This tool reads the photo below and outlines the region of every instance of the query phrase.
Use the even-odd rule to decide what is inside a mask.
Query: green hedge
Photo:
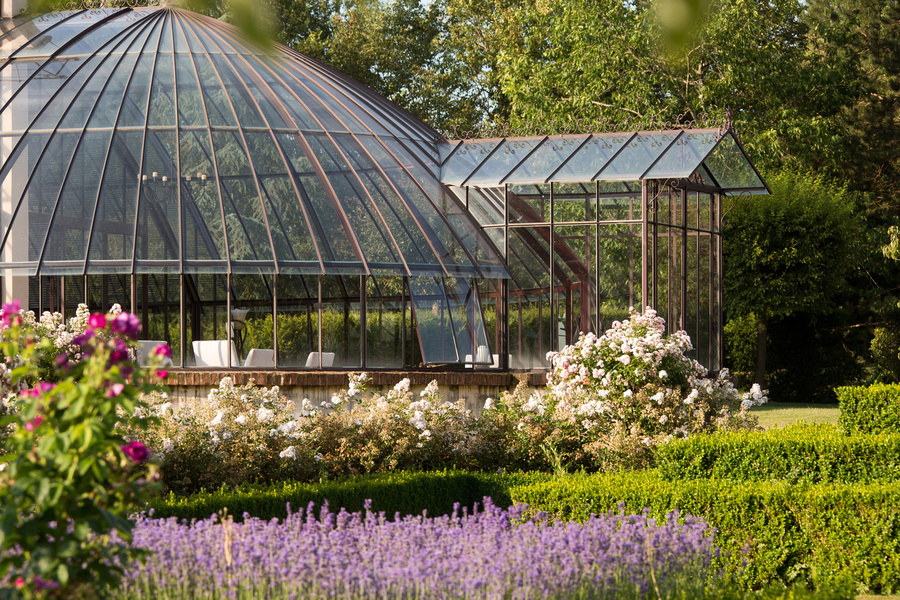
[[[153,510],[153,516],[158,518],[205,519],[227,507],[229,513],[239,521],[244,513],[263,519],[284,518],[287,514],[286,504],[290,504],[294,511],[312,502],[319,506],[327,499],[332,510],[344,508],[351,512],[362,510],[365,499],[372,499],[372,510],[383,511],[388,515],[421,514],[424,509],[432,516],[450,513],[455,502],[468,507],[488,496],[499,506],[508,506],[512,504],[509,492],[510,487],[549,479],[550,475],[535,473],[487,474],[449,470],[440,472],[374,474],[315,484],[286,482],[270,486],[244,485],[236,489],[223,489],[212,492],[205,491],[186,497],[169,496],[152,500],[147,508]]]
[[[900,433],[900,384],[877,384],[866,387],[840,387],[835,389],[840,406],[839,426],[848,434],[867,433]]]
[[[885,484],[790,484],[786,482],[731,482],[719,480],[670,481],[662,478],[657,470],[617,474],[577,475],[511,488],[511,496],[514,501],[568,520],[584,520],[592,513],[601,514],[611,510],[632,513],[648,508],[652,517],[659,518],[674,510],[704,518],[715,528],[717,545],[724,551],[720,560],[726,576],[741,586],[756,587],[772,583],[811,580],[818,586],[830,587],[847,578],[878,594],[900,590],[900,515],[900,482]]]
[[[780,480],[796,483],[819,483],[826,482],[865,483],[900,480],[900,434],[865,435],[851,436],[843,435],[834,425],[798,425],[783,429],[778,429],[765,432],[737,432],[695,436],[660,446],[657,451],[657,463],[662,476],[667,479],[695,479],[710,478],[753,481]]]

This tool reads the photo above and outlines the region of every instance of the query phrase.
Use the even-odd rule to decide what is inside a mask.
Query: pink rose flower
[[[141,463],[146,461],[150,458],[151,454],[150,450],[139,441],[132,441],[120,447],[120,448],[129,459],[136,463]]]

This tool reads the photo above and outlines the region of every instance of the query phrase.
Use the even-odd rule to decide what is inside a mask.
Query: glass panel
[[[554,222],[593,221],[596,209],[596,184],[591,182],[583,183],[553,183],[554,213]]]
[[[79,128],[84,126],[90,116],[89,128],[113,127],[122,103],[128,79],[132,76],[137,60],[137,54],[125,54],[108,60],[113,71],[107,76],[102,77],[98,76],[92,77],[82,96],[75,99],[61,124],[61,128]]]
[[[15,151],[4,164],[0,184],[0,196],[4,210],[0,211],[4,235],[8,235],[2,258],[8,263],[16,263],[36,260],[40,255],[43,238],[47,231],[52,210],[56,200],[56,194],[52,198],[39,194],[26,194],[25,189],[34,160],[44,149],[50,136],[46,134],[30,134],[25,136]],[[15,140],[7,138],[3,140],[4,154],[8,155]],[[31,223],[35,224],[34,230]]]
[[[320,265],[313,240],[298,197],[276,143],[268,133],[247,132],[246,137],[255,169],[262,179],[265,198],[265,207],[270,230],[275,248],[277,260],[307,263],[306,266],[316,270],[310,272],[320,272]]]
[[[95,225],[88,257],[90,262],[107,261],[127,261],[129,273],[131,269],[130,261],[133,255],[133,225],[136,220],[136,207],[140,181],[139,167],[141,159],[143,136],[143,131],[125,131],[119,130],[114,133],[108,155],[105,160],[106,164],[97,204],[97,213],[95,220],[99,227]],[[122,228],[123,223],[128,225]]]
[[[483,141],[466,141],[460,145],[441,169],[441,182],[448,185],[461,185],[478,166],[503,140],[487,140]]]
[[[96,93],[86,96],[80,95],[87,80],[96,73],[100,81],[106,80],[114,63],[113,59],[104,61],[102,57],[94,56],[87,60],[78,70],[67,77],[65,83],[51,100],[49,96],[41,98],[45,106],[41,109],[41,113],[31,125],[36,129],[54,129],[74,99],[80,104],[87,104],[91,107],[96,99]],[[30,95],[33,89],[29,85],[24,92],[31,102],[40,97]],[[18,113],[23,115],[28,113]]]
[[[731,133],[727,133],[713,151],[704,162],[720,188],[755,188],[762,191],[765,187],[750,164]]]
[[[20,210],[14,228],[22,227],[26,218],[29,225],[26,229],[28,238],[29,260],[39,260],[43,244],[47,243],[51,249],[46,253],[56,259],[61,260],[65,258],[66,236],[49,239],[48,231],[54,210],[58,212],[57,203],[66,172],[74,153],[79,136],[74,133],[57,133],[49,142],[40,161],[35,166],[23,200],[25,204]],[[30,214],[26,217],[22,212],[26,206]],[[84,208],[89,220],[91,211]],[[62,220],[62,215],[56,215],[54,219]],[[79,260],[85,259],[83,252]],[[83,235],[86,228],[80,230]]]
[[[258,350],[274,350],[273,305],[273,277],[268,275],[231,275],[232,291],[232,330],[240,366],[257,369],[274,368],[274,354],[270,352],[259,352]]]
[[[361,366],[362,355],[360,333],[361,327],[360,280],[359,276],[322,276],[322,302],[321,306],[322,324],[322,344],[323,358],[325,353],[334,353],[333,366],[344,368]]]
[[[292,77],[281,64],[267,58],[262,58],[263,62],[273,70],[273,74],[261,68],[260,74],[279,101],[287,110],[293,122],[290,127],[296,127],[304,131],[323,131],[309,112],[297,98],[286,82]]]
[[[131,276],[124,274],[114,275],[87,275],[87,305],[91,312],[107,313],[117,303],[123,310],[131,311]]]
[[[209,265],[211,260],[225,271],[226,267],[226,241],[218,189],[213,173],[212,156],[207,132],[194,130],[190,131],[181,130],[179,138],[180,143],[183,258],[188,268],[192,262],[201,261]]]
[[[509,341],[511,359],[510,368],[543,368],[549,365],[545,354],[552,349],[555,330],[552,315],[550,276],[550,227],[518,228],[509,230],[509,251],[508,264],[512,279],[509,284]]]
[[[530,152],[542,142],[544,138],[525,139],[520,138],[516,139],[507,139],[502,142],[502,147],[495,151],[486,162],[484,162],[466,183],[466,185],[477,185],[494,186],[499,185],[516,166],[528,157]]]
[[[631,220],[638,221],[642,219],[641,202],[641,196],[638,194],[632,194],[625,196],[601,196],[599,199],[599,221],[616,221]]]
[[[679,134],[675,132],[660,132],[656,133],[639,133],[607,164],[596,178],[606,180],[632,180],[641,178],[644,172],[648,170],[653,163]]]
[[[245,62],[245,57],[239,57],[235,56],[230,62],[261,111],[269,127],[275,129],[284,129],[289,127],[278,110],[273,104],[273,100],[277,102],[272,96],[271,92],[261,79],[257,72],[250,69]]]
[[[632,134],[628,133],[617,133],[613,134],[593,134],[589,140],[578,150],[571,157],[549,180],[553,181],[590,181],[619,149],[630,139]]]
[[[67,62],[49,61],[34,76],[28,83],[17,90],[17,94],[9,100],[2,113],[5,118],[24,129],[31,124],[32,120],[55,94],[61,89],[72,76],[79,66],[88,61],[95,67],[98,61],[88,58],[77,58]],[[56,121],[48,119],[43,122],[51,128],[56,125]],[[40,98],[41,102],[35,102],[35,98]]]
[[[213,131],[212,135],[222,193],[225,221],[231,261],[273,260],[272,250],[264,214],[256,187],[252,169],[249,163],[242,143],[237,133],[230,131]]]
[[[48,238],[44,261],[71,260],[83,264],[87,251],[88,237],[96,221],[105,234],[104,241],[110,238],[113,254],[122,252],[122,241],[126,238],[105,220],[100,220],[106,213],[95,214],[99,184],[109,145],[111,131],[85,131],[71,163],[60,165],[66,170],[64,183]]]
[[[698,131],[684,132],[675,142],[659,159],[656,163],[642,178],[648,179],[661,179],[670,177],[687,178],[694,172],[701,162],[713,148],[718,138],[718,130],[711,130],[707,131]]]
[[[227,58],[219,54],[210,55],[215,69],[222,81],[234,111],[237,116],[237,122],[243,127],[263,127],[264,123],[262,117],[254,104],[252,96],[247,91],[239,76],[234,71]]]
[[[493,363],[493,359],[490,346],[485,329],[480,303],[475,290],[470,281],[458,278],[446,278],[443,283],[446,291],[452,319],[453,331],[459,352],[465,364],[476,364],[489,365]]]
[[[198,80],[191,54],[179,53],[175,55],[176,71],[176,88],[178,92],[178,124],[182,127],[188,127],[193,126],[204,127],[208,125],[205,115]]]
[[[17,57],[40,57],[49,56],[56,53],[66,44],[75,38],[85,33],[86,29],[94,25],[97,22],[83,11],[78,13],[66,12],[62,13],[58,12],[52,13],[35,18],[31,23],[43,34],[34,36],[30,42],[19,49],[16,54]],[[119,9],[100,9],[104,17]]]
[[[425,364],[437,364],[458,363],[463,357],[459,355],[454,340],[455,338],[450,308],[440,279],[428,277],[410,277],[409,283],[413,309],[422,355],[422,359]]]
[[[468,188],[468,209],[470,213],[481,226],[495,224],[502,225],[504,222],[504,192],[503,188]]]
[[[141,318],[142,328],[139,339],[146,341],[165,342],[171,347],[173,365],[181,366],[180,303],[180,275],[143,274],[135,276],[136,293],[135,304],[136,313]],[[155,346],[147,343],[145,351],[152,352]]]
[[[293,367],[318,366],[318,325],[319,321],[318,304],[318,277],[294,275],[278,275],[277,283],[278,310],[277,314],[278,356],[278,366]]]
[[[539,148],[508,176],[504,179],[504,183],[544,183],[568,157],[572,155],[589,136],[584,134],[576,136],[551,136],[544,141]]]
[[[75,317],[77,312],[77,308],[79,304],[84,303],[85,298],[84,285],[85,278],[81,276],[64,277],[65,295],[65,311],[64,315],[67,319]]]
[[[403,277],[366,277],[366,366],[373,368],[396,368],[404,366],[404,355],[406,351],[405,332],[411,329],[409,309],[404,306],[403,290],[404,286]]]
[[[90,32],[84,31],[78,34],[77,39],[61,52],[59,56],[68,56],[94,53],[99,51],[105,53],[110,52],[117,40],[130,34],[124,33],[127,28],[133,28],[132,31],[140,27],[134,24],[141,19],[132,11],[121,11],[119,16],[112,18]],[[87,25],[95,25],[102,19],[96,12],[85,19]],[[111,14],[115,11],[110,10],[107,14]],[[66,25],[73,22],[69,21]]]
[[[499,281],[490,279],[477,279],[477,284],[482,307],[482,314],[484,319],[487,339],[490,341],[490,345],[493,349],[492,368],[501,368],[501,363],[499,353],[504,345],[500,337],[502,328],[498,326],[501,316],[501,304],[503,300],[501,293]]]
[[[236,346],[233,350],[228,328],[227,301],[227,277],[222,274],[188,274],[184,276],[185,282],[185,336],[186,340],[185,357],[185,366],[193,366],[205,368],[228,368],[229,364],[236,366],[239,362],[237,357]]]
[[[641,225],[601,225],[598,231],[597,264],[599,320],[596,331],[601,332],[609,328],[615,320],[627,319],[629,307],[643,307],[640,295],[641,263]]]
[[[557,265],[561,264],[565,267],[561,276],[556,275],[556,295],[558,323],[562,324],[558,348],[576,342],[580,332],[597,331],[595,322],[596,306],[596,226],[589,225],[554,227],[554,243]]]
[[[229,126],[237,126],[227,95],[210,60],[206,55],[194,54],[193,59],[202,92],[209,123],[212,127]]]
[[[32,14],[20,15],[8,20],[4,19],[0,27],[3,33],[0,37],[0,56],[7,56],[20,48],[47,28],[56,23],[67,15],[60,12],[52,12],[36,16]]]
[[[118,127],[145,127],[146,121],[147,101],[150,89],[152,71],[154,67],[155,56],[152,48],[148,48],[147,52],[141,54],[138,59],[136,68],[129,82],[122,108]],[[156,31],[151,36],[150,46],[154,46]]]
[[[551,184],[536,185],[532,184],[517,184],[508,186],[507,190],[508,216],[509,223],[549,223],[551,219],[550,210],[550,196]]]
[[[135,251],[136,263],[179,259],[180,254],[178,197],[177,193],[178,175],[176,170],[177,142],[175,130],[148,130],[146,137],[136,231],[137,235]]]
[[[148,126],[171,127],[176,126],[175,103],[175,88],[173,54],[169,53],[158,53],[153,76],[153,85],[151,90],[148,121]],[[167,40],[168,36],[164,33],[162,40]]]

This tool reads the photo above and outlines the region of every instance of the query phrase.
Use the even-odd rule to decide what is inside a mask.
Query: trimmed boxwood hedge
[[[865,387],[840,387],[835,389],[840,408],[839,425],[844,432],[849,434],[882,433],[900,433],[900,384],[877,384]]]
[[[372,500],[372,510],[392,515],[420,514],[424,511],[433,516],[451,512],[455,503],[470,507],[487,496],[492,498],[495,504],[506,507],[513,504],[508,492],[511,486],[551,479],[549,474],[540,473],[489,474],[447,470],[434,472],[407,472],[367,475],[320,483],[285,482],[267,486],[245,484],[235,489],[222,489],[211,492],[202,491],[190,496],[178,497],[173,494],[152,500],[147,507],[155,518],[205,519],[225,509],[237,520],[241,520],[244,514],[263,519],[287,517],[287,504],[296,509],[307,506],[311,501],[320,507],[327,499],[332,510],[344,508],[350,512],[362,510],[366,499]]]
[[[513,487],[510,492],[512,500],[567,520],[585,520],[591,513],[600,514],[610,511],[639,512],[647,507],[651,516],[661,518],[674,510],[704,518],[715,528],[717,544],[723,551],[720,561],[726,576],[742,587],[809,579],[819,586],[830,587],[848,578],[877,594],[900,591],[900,518],[900,483],[863,484],[792,484],[785,482],[738,482],[718,480],[669,481],[654,470],[615,474],[577,475]]]
[[[663,477],[670,480],[710,478],[753,481],[774,480],[810,483],[832,482],[859,483],[900,480],[900,434],[864,435],[846,436],[833,425],[796,425],[791,427],[763,432],[736,432],[694,436],[687,439],[674,441],[659,447],[657,453],[657,464]]]

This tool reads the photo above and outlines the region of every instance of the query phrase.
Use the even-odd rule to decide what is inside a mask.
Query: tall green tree
[[[773,194],[739,200],[727,217],[724,249],[725,273],[725,305],[730,316],[742,318],[753,313],[757,320],[756,383],[765,384],[767,327],[770,320],[798,313],[820,314],[831,310],[838,295],[847,285],[848,278],[856,267],[862,223],[853,210],[852,196],[843,188],[831,186],[820,177],[787,171],[783,171],[767,179]]]

